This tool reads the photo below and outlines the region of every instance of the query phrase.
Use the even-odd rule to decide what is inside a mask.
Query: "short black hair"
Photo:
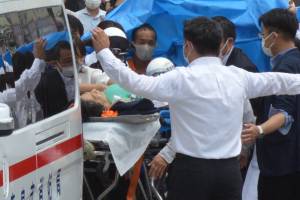
[[[30,69],[34,61],[34,57],[33,53],[29,52],[26,52],[22,53],[17,51],[13,54],[12,59],[13,71],[15,78],[15,80],[18,80],[25,69]]]
[[[113,27],[121,29],[124,33],[125,31],[123,27],[120,23],[110,20],[103,20],[105,21],[101,21],[98,25],[98,27],[102,29],[103,30],[107,28]]]
[[[64,49],[65,50],[70,50],[71,52],[71,47],[69,42],[65,41],[59,41],[54,47],[54,52],[55,60],[59,60],[60,58],[60,51]]]
[[[81,106],[82,118],[83,122],[87,122],[90,117],[96,117],[100,116],[103,111],[105,110],[103,105],[102,105],[98,103],[92,102],[94,101],[81,100]]]
[[[229,38],[233,38],[235,41],[236,37],[236,28],[234,23],[227,18],[223,16],[214,16],[216,17],[211,18],[215,21],[221,26],[223,33],[223,39],[226,40]]]
[[[290,12],[286,9],[278,8],[276,8],[262,15],[259,19],[259,23],[272,32],[277,32],[282,34],[285,38],[285,39],[294,40],[298,29],[298,21],[295,15]]]
[[[72,15],[68,15],[70,14],[67,15],[70,27],[72,32],[78,31],[81,37],[84,33],[84,28],[82,24],[79,19]]]
[[[79,39],[81,38],[76,38],[73,40],[73,44],[75,52],[76,55],[79,56],[79,52],[82,57],[86,56],[86,49],[83,42]]]
[[[206,17],[198,17],[184,22],[184,38],[192,43],[195,49],[199,54],[204,55],[212,55],[217,56],[219,55],[221,40],[222,42],[222,30],[219,24],[216,22]]]
[[[155,37],[155,42],[157,39],[157,35],[156,31],[150,24],[146,23],[143,24],[139,26],[134,29],[133,28],[132,37],[132,41],[135,41],[137,36],[138,31],[143,30],[149,30],[153,32]]]

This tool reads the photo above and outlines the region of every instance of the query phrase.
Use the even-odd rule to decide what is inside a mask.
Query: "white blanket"
[[[102,141],[108,144],[117,168],[121,176],[125,174],[138,160],[142,156],[151,140],[159,130],[160,126],[159,119],[151,122],[136,124],[125,123],[119,122],[89,122],[83,124],[83,133],[84,139],[90,141],[94,142],[98,142]]]

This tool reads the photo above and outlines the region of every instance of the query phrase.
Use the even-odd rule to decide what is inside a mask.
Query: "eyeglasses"
[[[110,48],[110,49],[114,55],[119,56],[123,56],[128,54],[128,52],[125,52],[123,51],[119,48]]]

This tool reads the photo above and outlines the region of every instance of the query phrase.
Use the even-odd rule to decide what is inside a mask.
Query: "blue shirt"
[[[106,12],[100,9],[99,8],[99,13],[95,17],[90,15],[90,14],[86,8],[85,8],[81,10],[76,12],[76,16],[81,22],[84,28],[84,33],[90,32],[91,31],[98,26],[99,23],[104,20],[106,13]]]

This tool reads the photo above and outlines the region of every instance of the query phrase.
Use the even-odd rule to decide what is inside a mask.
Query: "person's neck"
[[[275,47],[274,46],[273,52],[274,50],[273,55],[276,56],[282,52],[296,47],[294,42],[292,41],[285,41],[283,42],[279,45]]]
[[[87,10],[90,15],[91,16],[95,17],[96,16],[99,14],[100,10],[100,8],[95,9],[91,9],[87,8]]]
[[[191,63],[195,60],[203,57],[207,57],[211,55],[201,55],[197,53],[192,53],[190,57],[190,59],[189,63]]]
[[[135,54],[132,59],[137,72],[137,73],[141,74],[145,74],[146,70],[147,67],[150,62],[150,61],[151,60],[147,61],[140,60]]]

